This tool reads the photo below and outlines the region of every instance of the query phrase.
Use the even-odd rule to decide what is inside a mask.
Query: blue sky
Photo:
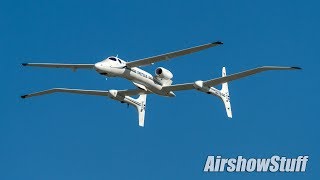
[[[208,0],[204,1],[101,1],[16,1],[0,1],[0,76],[2,84],[0,120],[0,180],[27,179],[164,179],[257,179],[314,179],[319,176],[319,119],[318,115],[320,83],[318,78],[320,29],[319,21],[320,15],[318,1],[274,1],[233,0],[229,1]],[[95,89],[125,89],[134,87],[129,81],[115,78],[106,79],[93,71],[85,70],[78,71],[32,68],[21,68],[20,63],[29,62],[94,63],[113,54],[125,60],[129,61],[206,43],[217,40],[224,41],[225,45],[144,68],[150,72],[159,66],[163,66],[174,72],[174,83],[190,82],[201,79],[205,80],[221,75],[221,67],[226,66],[228,74],[263,65],[278,65],[301,66],[303,71],[268,72],[230,83],[231,100],[234,119],[228,120],[223,105],[218,99],[196,91],[176,92],[177,98],[166,98],[153,95],[148,96],[145,128],[138,128],[136,109],[105,98],[64,94],[37,97],[33,99],[21,100],[19,96],[26,93],[56,87]],[[306,173],[204,173],[203,168],[207,155],[220,155],[229,158],[238,156],[268,158],[275,154],[293,158],[299,155],[310,155]]]

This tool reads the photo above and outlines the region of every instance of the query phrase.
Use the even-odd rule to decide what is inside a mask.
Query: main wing
[[[223,83],[228,82],[239,79],[256,74],[262,72],[272,70],[291,70],[302,69],[298,67],[289,67],[269,66],[263,66],[261,67],[260,67],[237,73],[223,77],[213,79],[205,81],[203,83],[205,86],[210,87],[218,85]],[[168,86],[163,87],[163,90],[168,91],[178,91],[194,89],[194,83],[186,83],[184,84],[180,84]]]
[[[125,63],[129,67],[135,67],[149,65],[157,62],[171,59],[176,57],[185,55],[197,52],[212,47],[223,44],[222,42],[218,41],[216,42],[210,43],[194,47],[189,48],[182,50],[177,51],[168,53],[161,55],[150,57],[133,61]]]
[[[21,96],[21,98],[26,98],[43,95],[48,94],[50,94],[60,92],[67,93],[82,94],[89,95],[104,96],[108,96],[109,92],[110,91],[94,90],[75,89],[61,88],[53,88],[51,89],[50,89],[42,91],[24,95]],[[135,89],[131,90],[118,90],[118,94],[119,93],[124,96],[131,96],[143,94],[147,94],[151,93],[140,89]]]
[[[239,79],[249,76],[266,71],[275,70],[293,70],[302,69],[299,67],[288,67],[270,66],[262,66],[264,67],[260,67],[234,74],[223,77],[210,80],[204,82],[204,86],[205,85],[209,87],[215,86],[223,83],[228,82]]]
[[[94,68],[94,64],[67,64],[51,63],[22,63],[23,66],[29,66],[38,67],[55,68],[66,68],[75,69],[73,70],[78,69],[90,69]]]
[[[130,104],[137,108],[138,112],[139,119],[139,126],[144,126],[144,122],[146,105],[146,99],[147,95],[145,94],[150,94],[151,92],[139,89],[127,90],[111,90],[109,91],[93,90],[75,89],[59,88],[52,88],[54,89],[50,89],[34,93],[21,96],[21,98],[26,98],[48,94],[59,92],[70,93],[81,94],[92,95],[101,96],[105,96],[110,98],[121,102],[124,103]],[[133,95],[141,95],[136,99],[129,97]],[[115,96],[115,91],[117,91]],[[118,94],[120,95],[118,98]]]

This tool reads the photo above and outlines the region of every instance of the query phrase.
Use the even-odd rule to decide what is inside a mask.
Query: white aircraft
[[[139,126],[144,126],[146,103],[147,94],[157,94],[162,96],[173,97],[175,96],[174,91],[190,90],[193,89],[219,97],[223,101],[228,117],[232,119],[232,114],[228,86],[228,82],[268,70],[289,70],[302,69],[298,67],[295,67],[263,66],[227,76],[225,67],[222,68],[222,77],[205,81],[199,80],[189,83],[172,85],[173,74],[168,70],[162,67],[155,68],[155,76],[137,67],[149,65],[157,62],[171,59],[180,56],[196,52],[223,44],[224,43],[217,41],[219,42],[210,43],[186,49],[168,53],[161,55],[140,59],[133,61],[127,62],[117,57],[112,56],[100,62],[93,64],[68,64],[46,63],[23,63],[22,66],[28,66],[52,68],[68,68],[73,70],[82,69],[95,69],[99,74],[110,77],[119,77],[127,79],[133,83],[138,89],[124,90],[111,90],[107,91],[95,90],[55,88],[21,96],[21,98],[28,98],[30,97],[59,92],[83,94],[90,95],[104,96],[133,106],[138,110]],[[213,87],[222,84],[222,89],[220,90]],[[131,97],[131,96],[140,95],[137,99]]]

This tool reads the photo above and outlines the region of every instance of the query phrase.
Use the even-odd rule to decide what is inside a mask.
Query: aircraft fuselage
[[[103,61],[99,62],[95,64],[95,70],[102,75],[104,75],[108,77],[121,77],[133,82],[138,88],[163,96],[175,97],[173,96],[175,96],[173,92],[171,91],[167,92],[162,89],[163,85],[159,82],[158,82],[156,78],[149,73],[139,68],[135,67],[131,68],[126,66],[126,62],[120,59],[115,57],[110,57],[116,59],[114,60],[113,60],[109,58]]]

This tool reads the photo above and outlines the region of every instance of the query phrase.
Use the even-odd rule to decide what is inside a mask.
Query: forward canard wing
[[[223,44],[222,42],[218,41],[216,42],[210,43],[202,45],[189,48],[181,50],[168,53],[151,57],[146,58],[142,59],[135,60],[130,62],[128,62],[125,64],[129,67],[136,67],[149,65],[154,63],[171,59],[177,57],[193,53],[207,49],[213,47]]]
[[[94,68],[94,64],[68,64],[52,63],[22,63],[22,66],[29,66],[36,67],[53,68],[68,68],[73,70],[80,69],[92,69]]]
[[[200,51],[223,44],[222,42],[218,41],[216,42],[210,43],[185,49],[172,52],[164,54],[146,58],[142,59],[140,59],[129,62],[126,63],[126,66],[131,68],[134,67],[144,66],[152,64],[158,62],[171,59],[177,57],[193,53]],[[94,68],[94,64],[69,64],[49,63],[22,63],[23,66],[43,67],[46,68],[67,68],[75,70],[78,69],[90,69]]]

